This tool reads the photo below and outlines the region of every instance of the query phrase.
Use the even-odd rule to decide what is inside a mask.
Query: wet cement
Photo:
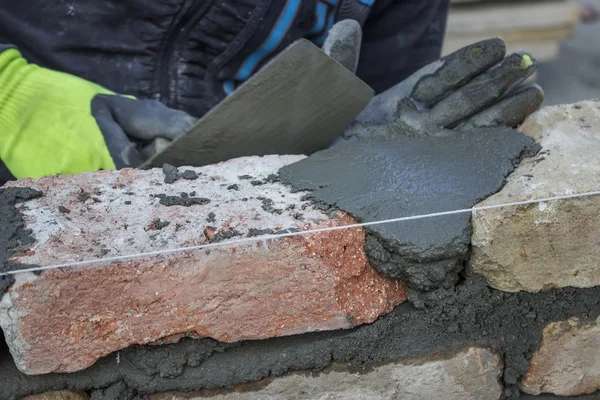
[[[185,339],[176,344],[157,346],[135,346],[104,358],[86,370],[71,374],[52,374],[40,376],[26,376],[17,370],[5,347],[0,350],[0,399],[10,400],[29,394],[61,389],[84,390],[105,389],[116,383],[131,396],[164,391],[230,387],[240,383],[257,381],[270,376],[278,376],[290,371],[320,371],[334,362],[347,363],[348,368],[359,373],[379,363],[410,357],[420,357],[473,345],[489,347],[503,356],[506,367],[503,378],[508,398],[515,398],[518,394],[515,385],[520,375],[527,371],[529,358],[539,346],[543,329],[549,322],[565,320],[573,316],[592,321],[600,315],[600,287],[588,289],[558,289],[543,293],[504,293],[487,288],[484,281],[478,278],[470,278],[444,293],[435,305],[418,309],[409,303],[405,303],[386,316],[369,325],[365,325],[349,330],[315,333],[257,341],[249,341],[232,344],[220,343],[211,339]]]
[[[163,173],[165,174],[164,183],[169,184],[170,184],[174,183],[177,179],[179,175],[179,173],[178,168],[172,165],[165,163],[162,167]]]
[[[20,213],[15,207],[18,203],[24,202],[30,199],[41,197],[42,193],[30,188],[0,188],[0,272],[4,272],[14,270],[21,268],[30,267],[8,261],[10,257],[21,249],[26,247],[34,242],[34,238],[31,235],[31,231],[24,228],[24,224]],[[0,295],[14,282],[13,276],[2,276],[0,279]]]
[[[189,207],[193,205],[204,205],[210,203],[211,201],[210,199],[198,197],[190,197],[188,193],[183,193],[179,196],[169,196],[165,194],[156,194],[155,197],[159,198],[159,204],[166,206],[182,206]]]
[[[468,208],[501,189],[507,176],[524,155],[532,155],[541,148],[532,139],[514,130],[506,128],[490,128],[457,133],[444,137],[408,137],[380,138],[343,144],[316,153],[300,161],[282,168],[279,173],[282,181],[297,190],[307,190],[311,192],[308,196],[324,209],[338,208],[348,212],[359,222],[367,222]],[[448,288],[454,284],[468,254],[471,232],[470,213],[446,216],[372,226],[367,228],[366,249],[372,263],[384,276],[404,280],[412,289],[429,290],[442,286]]]

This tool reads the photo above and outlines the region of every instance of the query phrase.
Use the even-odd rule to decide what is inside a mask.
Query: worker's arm
[[[5,44],[0,46],[0,162],[0,180],[7,177],[7,169],[13,177],[37,177],[59,174],[71,174],[89,171],[120,168],[139,165],[148,154],[144,154],[142,148],[157,138],[172,140],[187,130],[195,120],[183,111],[170,109],[155,100],[136,100],[130,97],[118,95],[95,84],[72,75],[43,68],[27,62],[16,48]]]

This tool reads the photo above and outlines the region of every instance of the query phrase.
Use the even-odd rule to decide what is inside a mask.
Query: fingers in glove
[[[422,71],[427,75],[421,75],[415,85],[411,97],[415,100],[429,105],[434,103],[441,99],[456,89],[464,85],[472,79],[501,61],[506,56],[506,47],[503,40],[495,38],[478,42],[460,49],[453,53],[440,59],[437,63],[437,68],[433,71]]]
[[[173,109],[156,100],[140,100],[128,98],[123,96],[107,95],[99,95],[105,98],[110,107],[114,119],[122,128],[125,133],[134,138],[144,140],[150,140],[161,137],[173,140],[186,133],[197,120],[183,111]]]
[[[430,115],[433,121],[438,127],[453,128],[460,122],[487,108],[496,102],[511,88],[523,82],[536,71],[536,61],[529,53],[513,53],[505,58],[501,64],[488,70],[475,78],[465,85],[442,100],[433,107]]]
[[[360,25],[356,20],[347,19],[338,22],[332,26],[324,43],[322,49],[328,55],[353,73],[355,73],[358,65],[359,58],[362,40],[362,30]]]
[[[384,92],[374,97],[364,110],[359,115],[356,120],[365,126],[389,124],[394,121],[398,103],[401,99],[412,96],[420,109],[424,110],[440,99],[448,95],[454,90],[468,82],[474,77],[501,61],[505,55],[506,49],[504,42],[500,39],[489,39],[465,47],[441,59],[426,65],[401,82],[395,85]]]
[[[129,167],[137,167],[143,162],[142,157],[137,150],[136,146],[129,138],[118,123],[114,119],[110,107],[107,103],[105,97],[97,96],[92,100],[91,107],[92,113],[100,130],[103,135],[105,143],[117,169]]]
[[[524,87],[504,98],[499,102],[491,107],[475,115],[460,125],[457,129],[462,131],[481,127],[504,126],[515,128],[519,125],[531,114],[540,108],[544,100],[544,93],[541,87],[536,84],[524,86]]]

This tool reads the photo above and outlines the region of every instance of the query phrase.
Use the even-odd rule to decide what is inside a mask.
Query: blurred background
[[[523,50],[530,52],[539,61],[539,68],[533,79],[543,87],[545,94],[545,105],[570,103],[585,99],[600,98],[600,24],[598,12],[600,12],[600,0],[452,0],[452,7],[448,21],[443,53],[447,54],[474,41],[492,37],[499,37],[505,40],[509,52]]]

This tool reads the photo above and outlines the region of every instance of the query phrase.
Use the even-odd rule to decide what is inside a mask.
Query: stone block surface
[[[349,328],[373,321],[406,299],[406,289],[403,283],[381,277],[369,264],[364,251],[365,233],[360,227],[207,249],[181,251],[44,271],[38,274],[22,272],[0,300],[0,323],[17,367],[27,374],[77,371],[92,365],[98,358],[135,344],[173,342],[184,336],[208,337],[227,342],[283,336],[307,332]],[[42,192],[43,197],[18,204],[19,210],[36,243],[12,257],[14,263],[44,266],[237,240],[284,230],[306,230],[351,224],[355,222],[350,216],[341,212],[327,214],[302,199],[303,192],[294,192],[277,181],[276,173],[281,166],[299,160],[302,156],[270,156],[243,158],[201,168],[177,176],[169,175],[173,183],[165,184],[165,174],[159,169],[110,171],[14,182],[10,186],[31,187]]]
[[[74,392],[70,391],[57,391],[53,392],[49,392],[41,394],[23,397],[19,400],[89,400],[89,396],[83,393]]]
[[[585,322],[574,317],[566,321],[551,323],[544,329],[542,342],[540,348],[532,358],[529,372],[522,378],[521,390],[527,393],[537,395],[543,393],[549,393],[561,396],[573,396],[592,393],[600,389],[600,318],[593,322]]]
[[[484,276],[490,286],[505,291],[536,291],[566,287],[592,287],[600,284],[600,196],[555,201],[530,205],[497,208],[473,213],[472,253],[469,264],[470,272]],[[572,105],[543,108],[534,114],[521,126],[520,130],[538,141],[543,147],[536,157],[525,159],[508,178],[502,190],[477,205],[484,206],[595,191],[600,190],[600,101],[586,101]]]
[[[311,400],[316,399],[339,400],[354,400],[358,399],[373,400],[414,400],[442,398],[446,400],[495,400],[501,398],[502,386],[499,381],[502,371],[502,362],[500,357],[485,349],[469,348],[447,359],[424,359],[385,364],[365,371],[350,371],[340,367],[333,367],[317,375],[303,374],[293,374],[252,384],[239,385],[233,390],[205,390],[193,393],[158,393],[149,396],[150,400],[252,400],[256,399],[273,400]]]

